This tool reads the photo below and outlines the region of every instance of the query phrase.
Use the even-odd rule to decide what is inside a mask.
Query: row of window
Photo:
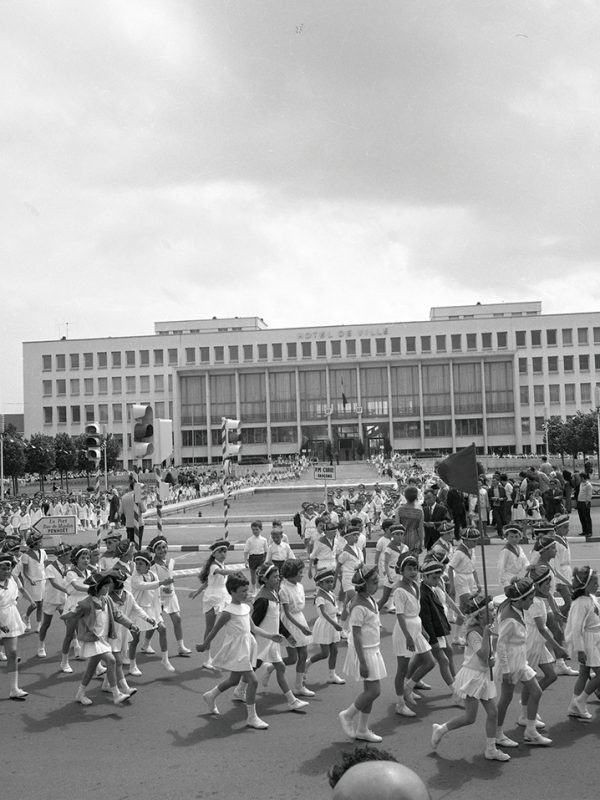
[[[74,353],[69,354],[68,367],[70,371],[78,370],[82,367],[86,369],[107,369],[110,355],[110,365],[112,369],[143,367],[150,367],[150,353],[152,353],[152,362],[154,367],[165,367],[165,353],[163,349],[154,349],[152,350],[141,350],[137,352],[133,350],[104,352],[86,352],[82,354]],[[55,354],[55,371],[65,371],[67,367],[67,354]],[[167,366],[178,366],[178,348],[167,349]],[[52,371],[52,355],[43,354],[42,359],[42,371]]]
[[[289,426],[271,427],[271,442],[276,444],[285,443],[297,444],[298,440],[297,426]],[[208,432],[205,428],[198,430],[181,430],[182,447],[198,447],[207,446],[208,440]],[[243,427],[241,431],[241,440],[243,444],[262,444],[267,443],[267,427]],[[210,429],[211,446],[221,446],[221,429]]]
[[[54,407],[50,406],[43,406],[43,425],[51,425],[55,423],[59,425],[76,425],[96,422],[102,424],[120,423],[131,422],[131,410],[133,403],[126,403],[125,408],[125,419],[123,415],[123,404],[116,403],[110,404],[86,405],[82,406],[76,405],[67,406],[63,405]],[[158,401],[153,403],[154,414],[156,418],[172,418],[173,410],[173,405],[171,401],[167,403]]]
[[[164,375],[143,376],[125,376],[125,393],[132,394],[140,393],[144,395],[150,393],[152,384],[153,393],[161,393],[165,391],[165,384],[168,392],[172,392],[172,374],[168,374],[166,384]],[[84,396],[107,395],[109,390],[108,378],[100,377],[96,378],[86,378],[82,381],[78,378],[71,378],[68,382],[69,396],[74,397],[80,396],[83,383],[83,392]],[[110,380],[110,388],[113,395],[123,395],[123,379],[119,376],[113,376]],[[56,397],[67,396],[67,379],[56,379],[54,388]],[[42,393],[44,397],[53,397],[53,380],[42,380]]]
[[[558,329],[547,329],[543,331],[539,329],[528,331],[515,331],[515,338],[517,348],[527,347],[527,334],[529,333],[531,347],[540,347],[544,344],[547,346],[557,346],[559,341],[559,333]],[[574,343],[574,330],[571,328],[565,328],[560,330],[560,338],[563,346],[572,346]],[[589,327],[580,327],[576,329],[577,344],[585,346],[589,344]],[[593,344],[600,344],[600,327],[592,327]]]
[[[549,373],[558,373],[559,369],[563,372],[573,372],[575,367],[575,357],[572,355],[565,355],[560,358],[557,356],[548,356],[546,359],[546,371]],[[519,374],[528,374],[530,367],[533,374],[540,374],[544,372],[544,357],[535,357],[529,358],[523,357],[518,359]],[[580,354],[577,358],[577,364],[580,372],[585,372],[590,371],[591,359],[589,354]],[[600,354],[594,354],[594,371],[600,371]]]
[[[533,400],[534,404],[539,405],[548,403],[553,404],[557,404],[561,403],[561,388],[560,384],[550,384],[547,388],[547,393],[544,385],[539,384],[533,386]],[[592,404],[592,383],[579,383],[580,393],[580,404],[584,406]],[[570,383],[564,385],[563,389],[564,393],[564,402],[567,404],[573,404],[577,403],[576,392],[576,384]],[[531,395],[528,386],[520,386],[520,404],[525,405],[529,404]],[[600,389],[600,384],[596,384],[596,390]]]

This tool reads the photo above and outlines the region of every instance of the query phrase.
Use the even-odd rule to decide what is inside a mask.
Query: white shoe
[[[247,726],[255,729],[262,730],[268,729],[269,725],[257,716],[247,720],[246,725]]]
[[[288,702],[288,710],[293,711],[297,711],[305,709],[310,704],[306,701],[303,701],[295,697],[292,702]]]
[[[69,663],[65,663],[61,663],[59,669],[61,672],[69,674],[73,672],[73,670]]]
[[[431,745],[434,750],[436,750],[444,735],[441,731],[443,725],[433,723],[432,728]]]
[[[309,689],[305,686],[304,685],[299,689],[294,690],[294,693],[298,696],[309,697],[313,697],[315,696],[315,692]]]
[[[586,707],[582,707],[577,701],[573,699],[569,704],[567,712],[569,716],[576,718],[580,720],[588,721],[592,719],[592,715]]]
[[[128,666],[130,665],[130,661],[129,657],[123,657],[122,660],[122,665],[124,666]]]
[[[13,700],[20,701],[24,701],[29,693],[19,688],[12,690],[9,694],[9,698]]]
[[[37,656],[40,658],[46,658],[47,656],[46,650],[44,645],[40,645],[37,650]]]
[[[85,706],[88,706],[92,704],[92,700],[86,696],[85,692],[79,689],[76,694],[75,701]]]
[[[242,702],[246,703],[246,684],[241,684],[241,689],[239,685],[235,688],[232,697],[232,701]]]
[[[383,741],[382,737],[376,734],[368,728],[367,730],[363,731],[357,731],[355,734],[355,739],[372,743],[380,743]]]
[[[27,617],[24,622],[25,622],[25,632],[27,632],[31,631],[31,624],[28,617]]]
[[[180,645],[178,651],[178,655],[181,656],[186,657],[191,655],[192,651],[184,645]]]
[[[202,668],[212,672],[216,672],[217,670],[215,666],[213,665],[211,661],[206,661],[202,666]]]
[[[130,666],[129,671],[128,669],[128,674],[134,676],[140,676],[142,675],[142,671],[137,666],[133,667]]]
[[[395,713],[402,716],[407,717],[415,717],[418,715],[414,711],[404,704],[396,704]]]
[[[125,701],[129,699],[129,695],[121,692],[120,691],[115,695],[113,697],[113,702],[115,705],[119,705]]]
[[[140,651],[148,655],[152,655],[156,652],[149,643],[148,645],[144,645],[140,647]]]
[[[574,677],[579,675],[579,671],[570,667],[565,663],[555,666],[555,671],[558,676],[572,676]]]
[[[517,725],[521,727],[526,727],[528,721],[526,717],[520,716],[517,721]],[[538,717],[536,717],[535,726],[538,730],[546,727],[545,723]]]
[[[518,747],[518,742],[515,741],[509,738],[506,734],[502,734],[502,736],[496,738],[496,745],[502,747],[513,748]]]
[[[100,662],[97,666],[96,670],[95,675],[94,677],[98,678],[104,675],[107,671],[107,669],[105,665],[101,663]]]
[[[167,660],[161,662],[164,668],[165,668],[167,672],[173,673],[176,671],[172,664],[171,664],[169,660]]]
[[[205,692],[207,693],[202,694],[202,698],[207,705],[211,714],[215,715],[219,715],[220,713],[217,707],[216,703],[216,699],[212,696],[210,692]]]
[[[81,652],[82,654],[82,649],[80,644],[76,644],[78,645],[74,645],[73,650],[74,658],[79,661],[82,657]]]
[[[332,677],[328,679],[327,683],[330,684],[337,684],[342,685],[346,683],[346,681],[342,678],[341,677],[334,673]]]
[[[486,760],[506,761],[511,760],[509,755],[500,751],[495,747],[491,748],[486,748],[484,756]]]
[[[553,743],[551,739],[542,735],[537,731],[533,734],[525,733],[523,741],[528,745],[541,746],[549,746]]]
[[[355,736],[355,728],[354,721],[347,718],[344,711],[343,711],[338,714],[338,718],[341,726],[344,733],[350,740],[354,740]]]

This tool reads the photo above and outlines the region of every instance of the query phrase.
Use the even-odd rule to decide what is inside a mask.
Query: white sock
[[[296,699],[295,695],[294,694],[291,689],[286,692],[285,691],[285,696],[288,702],[288,703],[292,704]]]
[[[18,672],[16,669],[15,671],[8,673],[10,691],[18,691]]]
[[[111,690],[114,698],[118,697],[121,693],[119,688],[116,684],[115,686],[111,687]]]
[[[162,663],[168,663],[169,661],[168,651],[165,651],[161,653],[161,659]]]
[[[409,679],[405,681],[404,689],[405,687],[405,692],[411,693],[415,690],[416,683],[413,679]]]
[[[443,723],[438,730],[438,735],[443,736],[447,734],[448,730],[447,723]]]
[[[486,737],[486,750],[495,750],[496,748],[496,741],[494,737],[490,738]]]
[[[137,668],[136,658],[135,657],[131,659],[130,658],[130,662],[129,666],[130,670],[138,669]]]
[[[369,713],[358,712],[358,719],[357,732],[365,733],[368,729],[368,725]]]
[[[296,690],[299,691],[302,689],[303,684],[305,677],[305,673],[296,673]]]
[[[350,719],[353,719],[359,712],[359,711],[353,703],[349,707],[342,712],[344,715]]]
[[[251,720],[257,717],[256,709],[256,705],[254,704],[246,704],[247,714],[247,715],[248,720]]]
[[[220,692],[218,685],[209,690],[206,694],[209,695],[213,700],[217,697]]]
[[[585,689],[581,694],[576,697],[577,702],[585,705],[589,699],[590,695],[585,692]]]
[[[329,679],[332,679],[336,677],[336,674],[335,669],[330,669],[328,675]]]

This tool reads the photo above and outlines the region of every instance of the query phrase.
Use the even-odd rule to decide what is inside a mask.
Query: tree
[[[564,464],[564,453],[571,454],[570,445],[569,434],[564,422],[560,416],[553,416],[546,420],[548,440],[548,448],[551,453],[559,454]]]
[[[76,459],[76,468],[78,472],[84,472],[89,474],[90,468],[90,464],[87,458],[87,451],[85,443],[86,439],[85,434],[80,434],[79,436],[73,437]]]
[[[121,448],[118,440],[113,436],[109,435],[105,441],[106,451],[106,461],[108,470],[112,470],[116,468],[118,460],[121,454]]]
[[[72,437],[65,433],[60,433],[56,435],[54,443],[55,451],[55,468],[59,471],[62,488],[63,474],[65,475],[67,492],[69,490],[68,479],[68,472],[75,470],[77,465],[76,445]]]
[[[54,441],[53,437],[39,433],[33,435],[26,446],[26,471],[30,473],[38,473],[40,481],[40,489],[43,493],[44,487],[44,480],[46,476],[55,466],[55,458]]]
[[[594,452],[597,448],[597,422],[595,412],[584,413],[580,411],[566,424],[572,431],[574,450],[572,450],[573,455],[580,451],[585,455]]]
[[[22,438],[9,430],[12,426],[7,426],[3,440],[4,475],[10,477],[12,482],[12,492],[15,497],[18,493],[18,478],[24,475],[26,470],[25,443]]]

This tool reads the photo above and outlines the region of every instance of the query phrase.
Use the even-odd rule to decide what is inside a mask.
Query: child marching
[[[337,661],[338,645],[342,628],[339,622],[339,615],[333,590],[335,578],[335,570],[325,568],[316,573],[315,580],[318,588],[314,602],[318,612],[317,618],[313,626],[312,637],[312,643],[319,646],[320,651],[308,659],[306,663],[306,672],[315,663],[324,659],[328,659],[328,683],[335,684],[344,684],[345,680],[336,674],[335,670]]]
[[[572,603],[569,611],[565,633],[566,641],[571,650],[572,656],[577,656],[579,664],[579,675],[576,680],[571,701],[568,708],[568,715],[587,722],[593,717],[586,706],[587,701],[600,686],[600,602],[596,595],[599,585],[597,573],[589,566],[573,568],[573,586]],[[592,669],[595,674],[591,677]]]
[[[9,699],[19,701],[25,700],[28,693],[18,687],[18,639],[25,631],[25,625],[17,608],[17,600],[21,591],[31,604],[31,599],[26,590],[20,590],[17,580],[12,576],[12,571],[16,564],[16,559],[11,553],[3,552],[0,556],[0,642],[5,650],[9,683]]]

